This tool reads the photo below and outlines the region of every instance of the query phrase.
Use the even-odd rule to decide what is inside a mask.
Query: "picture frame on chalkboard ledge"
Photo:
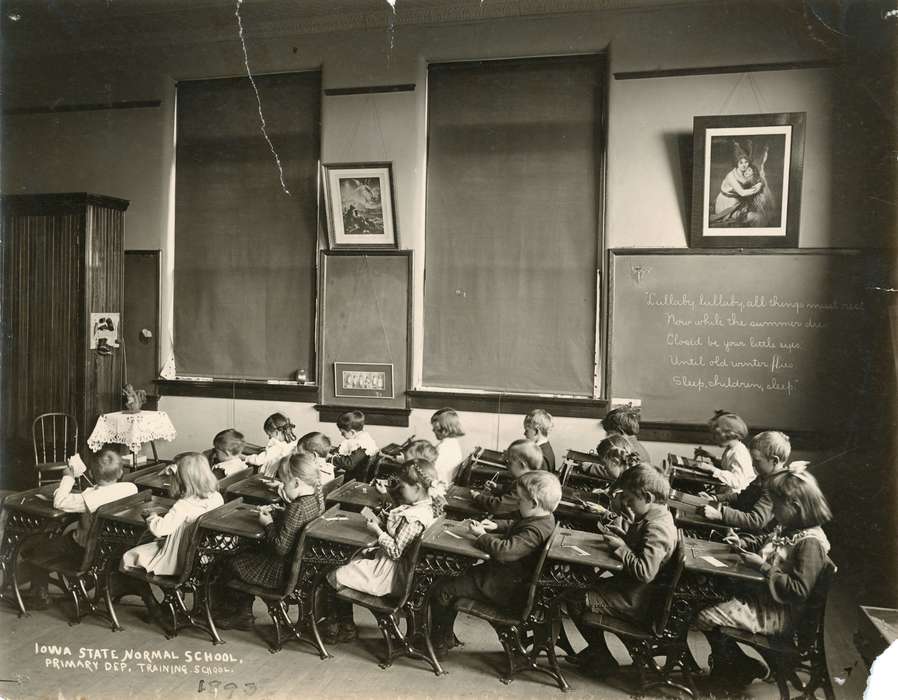
[[[343,163],[322,165],[329,245],[331,250],[399,249],[393,193],[392,164],[388,162],[374,163]]]
[[[689,246],[693,248],[797,248],[802,183],[806,112],[740,115],[694,116],[693,207]]]

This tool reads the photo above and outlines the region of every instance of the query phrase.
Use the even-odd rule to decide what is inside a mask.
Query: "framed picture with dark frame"
[[[326,164],[322,165],[330,249],[398,248],[398,238],[396,232],[391,163]]]
[[[394,398],[393,365],[385,363],[370,363],[334,362],[334,397],[345,397]]]
[[[806,112],[694,117],[693,205],[690,247],[775,248],[797,248],[798,243]]]

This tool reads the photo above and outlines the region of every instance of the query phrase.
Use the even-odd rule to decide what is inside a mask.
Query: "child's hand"
[[[707,520],[716,521],[722,521],[722,515],[721,511],[714,507],[710,505],[706,505],[701,508],[702,513]]]
[[[743,550],[739,550],[740,558],[744,564],[753,568],[761,569],[765,562],[763,558],[756,554]]]
[[[370,519],[366,519],[366,525],[368,529],[380,535],[381,529],[380,524],[377,519],[373,518],[368,518]]]
[[[716,501],[717,499],[706,491],[700,491],[698,495],[699,496],[703,498],[707,499],[711,501]]]
[[[607,509],[600,505],[586,500],[581,500],[580,503],[588,510],[593,513],[599,514],[603,513],[607,511]]]
[[[472,520],[468,520],[468,528],[471,534],[473,534],[476,538],[486,533],[486,530],[482,522]]]
[[[72,476],[77,479],[87,471],[86,465],[78,454],[74,454],[67,462],[68,466],[65,471],[66,474]]]
[[[617,536],[612,534],[606,534],[604,540],[610,549],[615,550],[621,546],[625,544],[624,540]]]
[[[472,498],[475,498],[479,496],[481,492],[477,490],[473,489],[470,489],[470,494]]]
[[[480,524],[486,532],[490,532],[494,531],[498,529],[498,524],[494,521],[488,519],[480,520]]]
[[[266,509],[260,509],[259,514],[259,521],[263,526],[267,526],[273,524],[273,518],[270,510]]]
[[[714,465],[710,461],[700,460],[695,463],[696,468],[702,471],[710,473],[715,469]]]
[[[376,480],[374,483],[375,490],[380,494],[385,496],[387,493],[387,487],[385,483],[380,480]]]

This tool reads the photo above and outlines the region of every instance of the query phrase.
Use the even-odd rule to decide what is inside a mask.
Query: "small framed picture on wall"
[[[391,163],[362,163],[358,164],[324,164],[323,168],[330,249],[398,248],[394,211]]]
[[[694,118],[694,151],[693,208],[690,247],[798,247],[798,241],[806,113],[775,113],[747,115],[703,116]]]

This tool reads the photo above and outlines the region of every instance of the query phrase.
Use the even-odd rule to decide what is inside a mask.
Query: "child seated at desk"
[[[626,469],[642,462],[639,454],[633,448],[632,444],[625,435],[615,434],[607,437],[600,442],[596,449],[597,462],[586,462],[579,466],[578,471],[585,474],[610,481],[616,480]]]
[[[543,452],[529,439],[518,439],[511,443],[505,452],[505,462],[513,479],[500,486],[494,486],[483,492],[471,489],[473,504],[490,514],[512,514],[518,511],[518,496],[517,482],[525,473],[542,469],[544,461]]]
[[[429,440],[419,439],[410,442],[403,452],[403,458],[405,461],[416,460],[420,460],[435,466],[439,456],[439,453],[437,449]]]
[[[273,588],[282,586],[301,532],[305,525],[323,513],[324,505],[319,476],[319,466],[314,455],[310,453],[293,454],[281,462],[278,477],[282,485],[278,491],[286,507],[279,513],[273,515],[271,507],[259,509],[259,521],[265,528],[265,538],[258,549],[238,553],[229,561],[223,584],[229,578],[235,578],[252,585]],[[221,604],[216,606],[216,623],[223,629],[247,630],[253,626],[253,595],[222,586],[218,591]]]
[[[717,521],[734,528],[751,532],[762,532],[767,528],[773,518],[772,503],[767,487],[772,476],[784,469],[791,452],[790,438],[782,432],[774,431],[765,431],[755,436],[751,442],[750,451],[751,461],[757,476],[742,492],[733,492],[716,496],[717,503],[704,506],[702,513],[708,520]]]
[[[213,440],[213,448],[203,453],[207,458],[217,478],[225,478],[239,471],[246,469],[246,465],[241,457],[245,442],[243,434],[233,428],[220,431]]]
[[[727,411],[718,410],[709,422],[712,441],[725,448],[719,460],[702,448],[696,448],[695,457],[700,460],[695,464],[699,468],[708,472],[735,492],[741,492],[753,480],[753,472],[751,458],[749,451],[742,441],[747,437],[748,429],[743,419],[737,415]]]
[[[224,501],[218,490],[218,483],[204,455],[196,452],[186,452],[177,458],[175,475],[178,499],[164,516],[153,513],[147,516],[147,526],[155,541],[139,545],[125,552],[122,558],[122,570],[141,568],[154,575],[175,575],[179,573],[183,565],[179,557],[183,535],[188,525],[205,513],[222,505]]]
[[[344,483],[354,479],[360,482],[367,481],[367,472],[370,461],[376,454],[378,450],[376,443],[369,433],[365,431],[365,416],[362,411],[356,410],[341,414],[337,419],[336,423],[343,439],[331,459],[336,471],[344,473]]]
[[[712,679],[727,687],[744,686],[767,672],[761,663],[745,655],[734,641],[720,633],[719,627],[734,627],[755,634],[781,636],[791,633],[802,614],[804,606],[828,562],[829,542],[821,527],[832,518],[830,508],[815,479],[801,464],[793,464],[769,478],[768,487],[777,528],[771,533],[730,539],[731,544],[740,552],[744,564],[759,569],[766,577],[765,589],[750,588],[729,600],[706,608],[698,614],[695,625],[708,636],[711,649],[710,666]]]
[[[639,454],[641,463],[653,464],[647,449],[638,441],[640,409],[629,404],[624,406],[619,406],[608,412],[600,423],[608,436],[615,435],[622,435],[627,439],[633,450]]]
[[[318,467],[320,483],[324,485],[331,481],[335,478],[334,466],[326,460],[332,449],[332,445],[330,439],[324,434],[320,432],[311,432],[306,434],[298,440],[296,451],[300,454],[309,454],[313,456]]]
[[[459,416],[453,408],[441,408],[431,416],[431,424],[434,435],[438,441],[436,447],[438,455],[435,465],[438,478],[446,484],[451,484],[455,478],[458,467],[463,459],[462,449],[458,438],[464,435]]]
[[[576,655],[567,657],[569,662],[597,676],[604,676],[619,666],[605,643],[603,631],[583,623],[583,615],[587,612],[611,615],[645,623],[652,609],[650,603],[655,592],[651,584],[676,548],[678,536],[673,517],[665,505],[669,492],[669,484],[663,475],[651,465],[642,464],[626,469],[617,482],[620,505],[629,514],[631,522],[623,539],[609,533],[604,536],[608,548],[623,562],[623,571],[601,582],[594,588],[587,591],[575,591],[568,603],[568,612],[587,643],[587,647]]]
[[[553,426],[552,417],[548,412],[542,409],[533,409],[525,416],[523,426],[525,438],[534,442],[542,451],[544,458],[543,469],[556,474],[556,460],[554,451],[548,439],[548,435]]]
[[[432,596],[433,644],[437,658],[445,658],[448,650],[454,643],[454,621],[457,614],[453,604],[460,598],[470,599],[509,609],[522,608],[528,594],[528,586],[541,549],[554,530],[555,520],[553,513],[561,498],[562,490],[558,477],[538,468],[522,475],[515,483],[518,499],[519,517],[512,520],[494,521],[468,521],[470,531],[476,536],[475,545],[490,555],[490,559],[459,577],[446,578],[436,584]]]
[[[297,440],[294,432],[295,426],[287,417],[280,413],[274,413],[265,420],[263,427],[268,439],[265,449],[254,455],[249,455],[244,458],[245,463],[259,468],[259,473],[268,477],[276,477],[280,461],[292,453],[296,445]]]
[[[400,504],[379,517],[372,516],[368,521],[368,526],[377,536],[377,546],[363,551],[351,561],[328,574],[327,579],[332,593],[329,597],[329,616],[325,625],[323,638],[329,643],[351,641],[357,637],[357,630],[354,623],[352,603],[337,598],[332,592],[347,588],[375,596],[382,596],[397,592],[411,573],[401,560],[405,551],[443,511],[445,504],[444,490],[432,466],[408,461],[398,475],[395,493]]]
[[[74,554],[83,558],[87,544],[87,538],[96,512],[101,506],[137,493],[137,486],[129,482],[119,482],[123,472],[121,456],[115,446],[105,444],[99,451],[90,455],[90,476],[95,485],[79,493],[72,493],[75,481],[87,471],[84,462],[77,456],[70,459],[59,484],[53,495],[53,507],[66,512],[82,514],[79,520],[67,526],[61,536],[53,538],[39,537],[27,550],[36,551],[38,547],[42,553]],[[26,599],[29,608],[36,610],[46,609],[49,601],[48,592],[49,573],[43,569],[33,568],[31,575],[31,587]]]

